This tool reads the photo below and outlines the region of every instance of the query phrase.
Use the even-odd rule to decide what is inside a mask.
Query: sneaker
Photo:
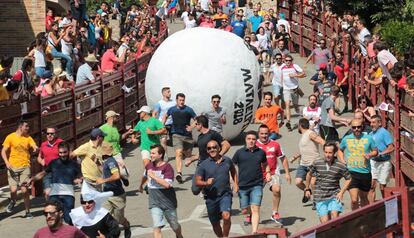
[[[24,214],[24,218],[28,219],[32,219],[33,217],[33,215],[29,212],[31,211],[26,211],[25,216]]]
[[[251,215],[249,215],[245,217],[244,221],[244,225],[247,226],[250,224],[251,224]]]
[[[12,213],[14,208],[16,204],[16,201],[12,200],[11,199],[8,205],[7,204],[6,212],[8,213]]]
[[[287,121],[286,123],[286,127],[290,132],[292,129],[290,121]]]
[[[316,203],[314,202],[312,202],[312,210],[316,210]]]
[[[304,192],[302,200],[302,203],[307,203],[309,200],[311,198],[306,196],[306,192],[309,191],[311,196],[312,194],[312,193],[310,189],[308,190],[309,189],[305,189]]]
[[[282,225],[282,220],[279,213],[274,213],[271,217],[270,219],[276,223]]]
[[[131,238],[131,234],[132,235],[130,226],[129,225],[126,227],[124,227],[124,237],[127,238]]]
[[[180,171],[178,174],[177,172],[176,179],[178,182],[178,183],[182,184],[183,182],[182,178],[182,174]]]

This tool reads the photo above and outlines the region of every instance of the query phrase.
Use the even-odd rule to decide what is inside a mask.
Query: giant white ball
[[[171,87],[172,97],[175,101],[175,94],[181,92],[186,95],[186,105],[192,107],[197,115],[211,109],[211,96],[218,93],[221,97],[221,105],[226,111],[227,122],[223,130],[224,138],[232,139],[239,135],[249,124],[254,117],[255,111],[259,103],[258,93],[260,70],[257,60],[253,52],[247,48],[243,40],[235,34],[215,29],[198,27],[177,32],[168,37],[155,52],[149,64],[146,76],[145,89],[148,105],[153,106],[161,99],[161,87]]]

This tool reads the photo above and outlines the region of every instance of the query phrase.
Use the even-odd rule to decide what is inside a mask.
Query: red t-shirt
[[[278,158],[284,155],[278,142],[271,140],[270,139],[267,143],[263,143],[258,140],[256,142],[256,146],[265,151],[268,165],[269,166],[271,175],[277,174],[279,173],[278,162]],[[265,168],[262,168],[263,173],[264,175],[263,179],[264,178],[266,177],[266,173]]]
[[[59,156],[58,151],[58,147],[59,143],[63,141],[61,138],[57,138],[55,142],[56,143],[51,144],[47,141],[43,142],[40,147],[40,151],[41,155],[43,158],[45,163],[45,167],[53,160],[58,158]]]
[[[338,83],[342,83],[342,85],[348,85],[348,80],[344,82],[343,83],[344,76],[345,78],[345,73],[348,72],[349,74],[349,67],[347,63],[343,62],[342,61],[342,65],[340,65],[336,64],[334,68],[334,73],[335,73],[337,77],[337,81]]]
[[[57,238],[55,237],[64,238],[86,238],[87,236],[80,230],[73,226],[71,226],[63,224],[57,231],[53,231],[53,232],[47,227],[40,228],[35,234],[32,238]]]
[[[117,58],[115,54],[113,49],[109,49],[103,54],[101,64],[101,70],[104,71],[113,71],[117,62]]]
[[[47,15],[45,19],[45,22],[46,30],[49,31],[51,26],[54,21],[54,17],[53,16],[49,16]]]

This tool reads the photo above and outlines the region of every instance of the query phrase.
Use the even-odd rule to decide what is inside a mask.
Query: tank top
[[[34,52],[35,63],[35,67],[46,67],[45,55],[43,51],[39,51],[38,49],[35,49]]]
[[[65,40],[61,39],[62,53],[68,56],[72,56],[71,55],[73,51],[73,47],[71,42],[66,42]]]
[[[319,151],[318,144],[311,139],[310,137],[310,133],[316,133],[311,130],[306,130],[303,134],[299,142],[299,148],[301,156],[300,165],[305,166],[310,166],[315,160],[320,159],[320,155]]]

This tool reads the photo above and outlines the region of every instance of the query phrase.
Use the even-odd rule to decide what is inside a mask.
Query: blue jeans
[[[67,195],[53,195],[49,197],[50,201],[58,201],[62,203],[63,207],[64,216],[64,220],[67,224],[72,225],[72,222],[69,214],[70,212],[74,207],[75,202],[75,198],[73,196]]]
[[[242,209],[244,209],[250,206],[251,205],[255,205],[260,206],[262,201],[263,191],[263,186],[257,185],[259,186],[255,186],[247,188],[239,189],[239,193],[240,207]]]
[[[216,224],[220,222],[222,212],[231,212],[232,200],[232,195],[230,194],[224,194],[219,197],[211,199],[212,198],[207,198],[206,201],[206,205],[209,219],[211,224]]]
[[[39,78],[43,77],[44,73],[46,70],[46,68],[44,67],[35,67],[35,72],[36,76],[41,77]]]
[[[61,52],[58,51],[54,48],[52,48],[51,53],[54,58],[64,58],[66,61],[66,71],[69,75],[73,75],[72,74],[73,61],[72,58],[66,55]]]

